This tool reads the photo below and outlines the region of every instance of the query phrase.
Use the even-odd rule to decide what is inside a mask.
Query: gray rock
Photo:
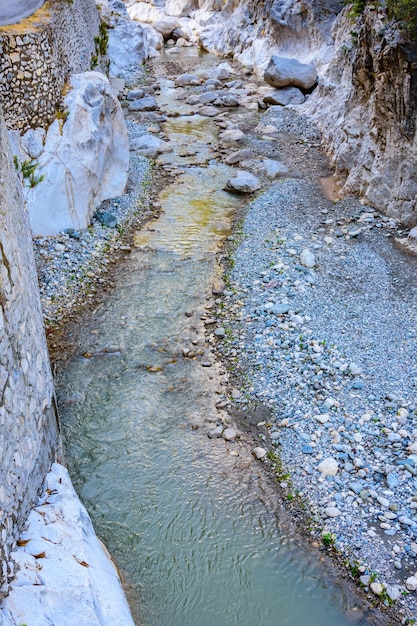
[[[317,71],[313,65],[300,63],[299,60],[275,56],[272,56],[265,71],[264,78],[267,83],[275,87],[282,87],[293,86],[307,90],[313,87],[317,80]]]
[[[286,303],[277,303],[270,309],[273,314],[278,315],[287,314],[290,310],[290,305]]]
[[[229,155],[225,160],[226,164],[233,165],[239,163],[243,161],[252,159],[256,156],[254,152],[248,149],[243,149]]]
[[[272,180],[280,176],[286,176],[289,172],[288,168],[280,162],[270,159],[264,159],[257,169],[259,173],[263,174]]]
[[[130,147],[132,151],[137,151],[140,155],[155,159],[157,155],[166,151],[169,149],[169,145],[165,142],[158,138],[150,134],[146,134],[139,137],[134,138],[131,143]]]
[[[200,85],[200,80],[198,76],[194,74],[182,74],[175,79],[175,85],[178,86]]]
[[[238,171],[237,176],[228,180],[224,189],[229,192],[241,194],[248,194],[253,193],[261,188],[261,184],[259,179],[251,173],[243,171]]]
[[[129,91],[126,97],[127,97],[127,99],[131,101],[134,100],[141,99],[143,98],[145,94],[143,90],[144,89],[136,89]]]
[[[276,90],[264,97],[263,101],[267,104],[286,106],[292,104],[296,105],[304,103],[305,97],[301,90],[296,87],[287,87],[280,89]]]
[[[223,425],[219,425],[208,433],[208,437],[211,439],[216,438],[220,438],[222,435],[224,430],[224,426]]]
[[[129,111],[153,111],[157,109],[157,104],[155,98],[152,96],[147,96],[131,102],[128,107]]]
[[[229,427],[225,429],[222,434],[223,438],[227,441],[232,441],[235,439],[236,439],[237,434],[235,430],[233,428]]]
[[[97,219],[100,223],[101,224],[108,227],[113,228],[117,225],[117,219],[112,213],[105,211],[96,215]]]

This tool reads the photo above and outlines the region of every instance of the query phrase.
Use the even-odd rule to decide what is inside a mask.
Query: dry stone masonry
[[[61,103],[63,90],[69,74],[90,69],[92,59],[96,53],[95,37],[99,37],[99,17],[94,0],[76,0],[72,2],[53,0],[47,7],[39,10],[35,15],[19,24],[0,28],[0,94],[7,126],[20,131],[38,127],[46,128],[52,122]]]
[[[34,502],[53,458],[58,434],[53,385],[44,331],[29,225],[11,156],[4,120],[0,113],[0,452],[1,456],[0,471],[0,534],[0,559],[1,563],[0,582],[4,584],[13,573],[12,564],[8,564],[10,552]]]

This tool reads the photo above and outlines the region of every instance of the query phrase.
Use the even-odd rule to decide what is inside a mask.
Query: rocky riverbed
[[[85,295],[91,300],[103,290],[106,271],[115,250],[127,255],[130,243],[119,239],[145,201],[143,186],[149,171],[146,156],[153,156],[160,177],[181,174],[181,161],[169,162],[169,141],[160,124],[184,112],[211,118],[219,136],[210,148],[238,171],[228,186],[235,192],[259,193],[229,241],[224,281],[215,286],[206,316],[207,342],[215,346],[237,378],[219,400],[219,435],[223,434],[224,409],[237,410],[250,418],[259,402],[268,408],[268,418],[259,427],[256,456],[276,473],[290,506],[301,507],[311,517],[312,537],[336,549],[364,588],[388,605],[396,603],[399,622],[416,616],[417,562],[417,489],[416,362],[416,262],[394,247],[394,236],[401,235],[396,224],[353,198],[329,200],[319,179],[332,183],[326,160],[320,151],[320,137],[299,108],[273,107],[263,113],[264,100],[272,90],[253,79],[249,73],[223,64],[216,69],[195,71],[195,60],[176,62],[176,48],[171,48],[164,63],[156,61],[151,75],[120,91],[130,130],[132,153],[129,194],[101,207],[91,229],[36,242],[45,317],[55,322]],[[192,159],[193,145],[184,148],[183,159]],[[176,98],[164,100],[164,93],[174,89]],[[237,189],[234,180],[243,178],[243,187]],[[157,203],[148,208],[148,215],[159,208]]]

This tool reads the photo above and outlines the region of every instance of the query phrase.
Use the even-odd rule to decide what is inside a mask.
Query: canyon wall
[[[0,583],[4,584],[13,573],[9,557],[19,533],[37,496],[54,456],[58,434],[53,385],[45,336],[31,238],[30,228],[9,146],[6,126],[0,111],[0,427],[0,503],[0,560],[1,564]]]
[[[97,55],[97,48],[95,39],[100,37],[99,27],[100,21],[94,0],[76,0],[72,2],[52,0],[46,6],[27,19],[16,25],[0,27],[0,98],[6,123],[8,127],[22,132],[31,128],[41,127],[46,128],[55,118],[56,112],[61,103],[63,90],[69,74],[89,70]]]
[[[326,73],[322,76],[317,90],[305,108],[319,124],[332,162],[347,194],[358,194],[364,202],[399,221],[403,226],[411,228],[417,224],[417,151],[416,128],[417,100],[417,43],[408,42],[384,20],[384,14],[370,8],[363,16],[353,21],[345,12],[336,22],[333,30],[336,46],[334,58]]]

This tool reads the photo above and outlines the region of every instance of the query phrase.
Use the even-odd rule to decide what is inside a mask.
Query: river
[[[67,460],[75,487],[90,513],[98,535],[103,539],[121,570],[135,622],[142,626],[301,626],[339,626],[376,623],[362,601],[332,573],[332,567],[298,535],[260,463],[253,460],[245,441],[210,440],[206,435],[222,414],[215,408],[227,374],[204,338],[205,307],[210,303],[212,282],[220,273],[215,254],[231,231],[233,214],[244,204],[242,198],[222,191],[231,169],[217,161],[212,147],[217,131],[212,121],[192,114],[183,106],[180,117],[169,119],[163,126],[175,149],[162,157],[159,163],[181,168],[177,178],[160,192],[161,216],[135,235],[135,246],[118,273],[117,285],[89,317],[72,329],[70,339],[79,348],[58,379],[58,393]],[[160,102],[174,107],[172,82],[164,80]],[[178,157],[191,143],[196,154]]]

